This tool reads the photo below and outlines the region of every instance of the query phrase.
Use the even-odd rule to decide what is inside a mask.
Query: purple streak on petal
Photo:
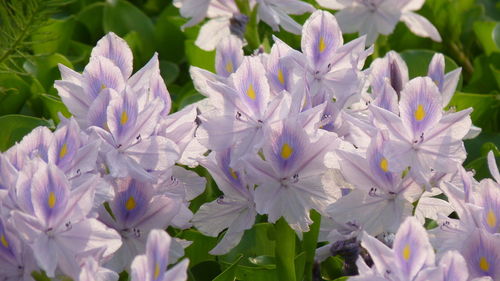
[[[396,190],[392,190],[396,179],[394,174],[390,171],[390,167],[391,163],[383,156],[384,142],[385,140],[381,134],[378,134],[372,141],[371,145],[368,147],[367,154],[367,159],[370,165],[370,169],[373,175],[379,179],[384,185],[380,187],[382,188],[386,187],[387,191],[391,191],[396,192]]]
[[[289,91],[291,90],[291,86],[292,72],[288,63],[284,62],[283,58],[287,56],[288,52],[292,51],[292,48],[282,41],[274,37],[275,43],[271,49],[271,52],[267,59],[266,65],[268,81],[274,94],[277,94],[284,90]]]
[[[309,143],[307,137],[301,128],[297,128],[297,124],[285,123],[283,122],[274,127],[272,132],[270,134],[269,139],[270,145],[265,147],[264,148],[264,155],[272,164],[278,175],[289,176],[288,173],[293,169],[297,167],[297,165],[304,162],[303,157],[312,157],[309,155],[304,155],[305,146]]]
[[[442,91],[444,86],[444,82],[445,60],[443,55],[439,53],[436,53],[433,57],[429,65],[428,71],[428,75],[436,85],[439,89],[441,93]]]
[[[465,260],[459,252],[453,250],[446,252],[439,262],[439,264],[444,270],[444,276],[443,281],[464,281],[468,280],[468,275],[467,264]]]
[[[252,110],[254,115],[259,119],[264,113],[265,107],[269,101],[270,95],[270,91],[267,79],[262,69],[264,69],[259,57],[245,57],[241,65],[233,76],[233,80],[234,86],[241,100]]]
[[[113,62],[106,58],[101,56],[97,56],[99,57],[92,58],[89,63],[85,68],[83,73],[84,81],[84,89],[87,94],[95,99],[102,90],[106,88],[110,88],[114,89],[118,92],[121,92],[125,87],[125,81],[122,75],[120,70]]]
[[[32,192],[32,201],[35,215],[41,220],[43,221],[46,227],[53,227],[53,223],[57,221],[62,214],[63,216],[68,203],[70,192],[70,186],[68,181],[62,171],[53,164],[48,164],[40,163],[39,170],[34,174],[32,184],[33,191]]]
[[[397,92],[392,88],[395,86],[391,86],[386,80],[382,88],[373,102],[374,105],[392,112],[396,114],[399,114],[398,102],[398,97]]]
[[[119,37],[113,32],[109,32],[109,33],[99,40],[96,45],[93,49],[91,53],[91,59],[95,57],[102,56],[107,58],[111,60],[116,66],[120,68],[122,74],[125,80],[129,78],[132,72],[133,68],[133,57],[132,52],[129,47],[125,40]]]
[[[80,129],[74,118],[72,119],[54,132],[54,141],[53,145],[49,149],[49,161],[53,163],[63,170],[67,169],[73,160],[81,145],[80,134]]]
[[[488,167],[491,174],[495,181],[500,184],[500,173],[498,167],[496,163],[495,156],[493,151],[489,151],[487,157]]]
[[[338,48],[343,45],[343,40],[341,31],[335,18],[331,13],[318,10],[311,15],[304,25],[301,46],[303,52],[306,56],[312,68],[316,71],[324,72],[329,70],[330,64],[333,56]]]
[[[497,281],[500,277],[500,238],[480,229],[476,229],[465,241],[465,244],[461,253],[467,262],[470,278],[485,276],[488,276]]]
[[[138,116],[138,105],[136,97],[131,89],[126,89],[123,95],[112,95],[110,103],[107,109],[107,115],[109,131],[112,133],[118,145],[124,145],[128,144],[126,137],[127,137],[129,132],[135,127]]]
[[[424,228],[415,217],[408,217],[401,225],[397,233],[394,241],[393,250],[400,269],[407,280],[412,280],[423,267],[424,265],[429,263],[430,259],[434,265],[434,252]]]
[[[242,47],[243,47],[242,40],[234,36],[230,36],[225,38],[221,41],[217,47],[216,56],[216,64],[215,66],[217,74],[223,77],[228,77],[238,69],[242,62],[244,56]]]
[[[401,118],[405,126],[412,129],[414,138],[419,137],[422,133],[431,129],[438,123],[442,115],[442,98],[437,87],[430,78],[417,77],[406,84],[404,89],[401,94],[400,110]]]
[[[486,230],[493,234],[500,233],[500,189],[498,185],[493,181],[488,179],[480,182],[480,188],[481,186],[482,207],[484,208],[482,212],[483,225]]]
[[[151,197],[149,190],[151,187],[146,184],[137,181],[131,178],[126,178],[118,182],[118,191],[116,194],[113,204],[113,211],[118,221],[119,221],[125,226],[129,226],[139,219],[147,212]]]
[[[151,277],[152,281],[162,280],[166,269],[168,264],[168,260],[171,238],[164,230],[156,229],[152,230],[148,236],[146,247],[147,267]]]
[[[109,103],[110,105],[111,96],[118,96],[115,90],[111,89],[112,88],[107,88],[100,93],[98,97],[94,100],[88,109],[87,118],[88,126],[96,126],[108,130],[107,119],[107,110]]]
[[[150,83],[150,90],[153,94],[153,98],[158,98],[163,102],[164,106],[161,112],[160,111],[161,116],[166,117],[169,113],[171,109],[172,103],[171,99],[170,94],[161,75],[157,74],[151,78]]]

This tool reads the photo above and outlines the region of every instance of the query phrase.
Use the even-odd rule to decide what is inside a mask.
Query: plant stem
[[[311,209],[311,219],[314,221],[310,228],[309,232],[304,233],[303,240],[303,248],[305,251],[306,259],[305,257],[304,281],[312,281],[313,275],[314,260],[318,237],[320,228],[321,216],[317,211]]]
[[[277,280],[282,281],[296,281],[295,270],[295,232],[291,229],[287,223],[284,218],[280,218],[275,224],[276,236],[277,237],[276,241],[275,252],[276,262]]]

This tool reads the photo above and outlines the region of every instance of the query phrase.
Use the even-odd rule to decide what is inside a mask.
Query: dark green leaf
[[[4,151],[6,150],[20,140],[33,129],[40,126],[54,127],[51,123],[45,120],[28,116],[18,115],[6,115],[0,117],[0,128],[3,128],[0,131],[0,151]]]
[[[241,256],[232,264],[227,268],[219,275],[214,279],[212,280],[215,281],[233,281],[235,276],[236,267],[242,259],[243,257],[243,255],[239,255]]]
[[[46,115],[48,115],[57,125],[60,121],[58,114],[59,112],[63,114],[68,119],[71,115],[66,107],[58,97],[50,95],[43,94],[39,96],[42,102],[46,111]]]

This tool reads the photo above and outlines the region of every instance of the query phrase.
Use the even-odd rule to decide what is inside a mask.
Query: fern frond
[[[8,71],[17,72],[22,68],[22,64],[25,60],[30,58],[32,55],[30,38],[37,30],[44,26],[49,18],[57,12],[60,7],[72,1],[73,0],[4,0],[0,2],[0,72]]]

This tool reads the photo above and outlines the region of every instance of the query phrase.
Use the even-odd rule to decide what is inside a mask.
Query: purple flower
[[[131,274],[132,276],[131,281],[183,281],[187,280],[187,269],[189,261],[186,259],[181,262],[170,269],[166,270],[167,266],[169,263],[168,259],[171,242],[171,238],[164,230],[156,229],[150,232],[147,239],[146,251],[144,255],[138,255],[133,261],[131,266],[132,270]]]

